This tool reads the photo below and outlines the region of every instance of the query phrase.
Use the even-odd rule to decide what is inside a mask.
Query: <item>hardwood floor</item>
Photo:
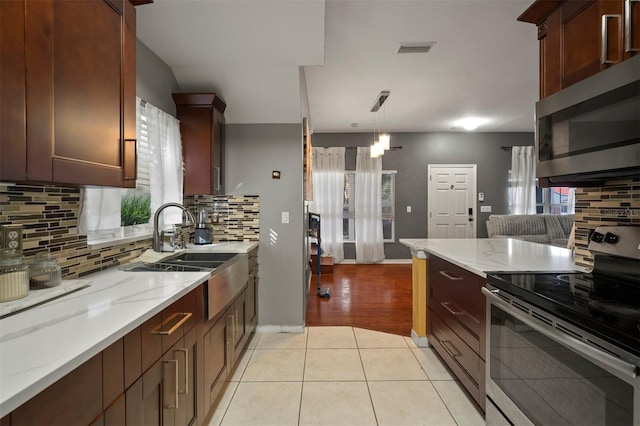
[[[321,298],[316,295],[316,283],[317,277],[313,274],[307,310],[306,322],[307,326],[352,326],[402,335],[410,336],[412,321],[412,283],[411,264],[357,265],[350,264],[334,266],[334,271],[332,275],[321,274],[321,287],[329,287],[331,294],[331,298]]]

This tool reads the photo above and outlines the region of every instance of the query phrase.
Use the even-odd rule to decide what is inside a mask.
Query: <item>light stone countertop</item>
[[[0,419],[4,416],[100,352],[175,301],[209,279],[211,272],[127,272],[113,268],[82,277],[91,282],[90,286],[43,304],[7,317],[0,320]],[[187,251],[246,253],[258,246],[258,242],[231,242],[199,246],[187,246]],[[152,262],[180,252],[158,254],[150,250],[137,259]]]
[[[401,243],[411,248],[412,254],[420,256],[418,252],[423,251],[434,255],[461,267],[484,278],[487,272],[501,271],[506,272],[516,271],[545,272],[556,272],[577,271],[586,272],[584,268],[575,265],[572,251],[568,249],[509,238],[484,238],[480,239],[399,239]]]

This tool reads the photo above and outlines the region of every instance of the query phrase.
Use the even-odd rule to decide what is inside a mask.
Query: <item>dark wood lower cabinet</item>
[[[126,411],[125,396],[126,395],[122,394],[90,425],[93,426],[121,426],[126,424]]]
[[[246,290],[242,291],[224,311],[211,320],[204,320],[205,288],[201,286],[150,319],[12,412],[0,419],[0,426],[53,424],[58,425],[83,425],[100,426],[143,425],[188,426],[202,424],[221,391],[226,378],[244,347],[252,330],[247,328],[247,307]],[[173,342],[172,347],[163,348],[168,342]]]
[[[150,367],[126,392],[126,425],[162,425],[162,411],[161,407],[162,399],[162,390],[163,380],[162,361],[159,360]]]
[[[102,393],[102,354],[98,354],[30,400],[11,413],[11,425],[70,425],[89,424],[100,415],[103,410]]]
[[[486,334],[485,299],[481,292],[484,281],[481,277],[437,257],[433,256],[428,259],[428,320],[427,335],[430,343],[467,391],[481,408],[485,410],[485,338]]]
[[[203,364],[205,401],[206,413],[213,403],[223,386],[227,374],[227,370],[229,362],[229,351],[227,347],[227,343],[230,332],[229,323],[226,315],[223,315],[213,326],[209,331],[204,334],[203,344],[204,366]]]
[[[196,384],[198,379],[196,362],[197,347],[196,330],[192,329],[185,337],[180,340],[140,378],[126,391],[126,425],[151,425],[178,426],[195,424],[197,416],[196,401]]]

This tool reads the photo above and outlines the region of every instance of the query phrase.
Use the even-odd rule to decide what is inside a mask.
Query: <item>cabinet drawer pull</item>
[[[634,47],[632,44],[632,24],[631,20],[632,16],[632,2],[640,2],[640,0],[625,0],[625,52],[636,52],[640,51],[640,47]],[[640,31],[640,28],[636,28],[635,31]]]
[[[446,271],[442,271],[442,269],[439,273],[449,279],[455,281],[464,279],[461,277],[457,277],[453,275],[452,275]]]
[[[451,307],[450,308],[451,304],[450,302],[440,302],[441,306],[446,309],[446,310],[452,314],[457,316],[462,315],[466,314],[465,313],[464,311],[454,311]]]
[[[176,313],[166,320],[168,321],[163,322],[160,327],[152,331],[151,333],[157,335],[163,335],[167,336],[172,334],[174,332],[188,320],[194,314],[190,313]],[[167,330],[163,330],[164,326],[174,321],[177,317],[183,317],[179,321],[175,323],[172,327]]]
[[[163,405],[165,409],[178,409],[178,360],[169,360],[163,362],[164,369],[163,384]]]
[[[461,355],[461,354],[450,341],[446,340],[440,340],[440,342],[442,346],[445,350],[451,357],[455,358]],[[450,346],[451,348],[447,347]]]
[[[600,64],[612,64],[617,62],[608,59],[608,19],[617,19],[621,21],[621,16],[616,14],[603,14],[601,26],[602,30],[601,37],[601,57]]]
[[[183,355],[184,359],[184,370],[183,389],[178,389],[178,393],[183,394],[188,394],[188,378],[189,374],[188,361],[188,349],[186,348],[182,348],[180,349],[176,349],[176,352],[180,353]]]

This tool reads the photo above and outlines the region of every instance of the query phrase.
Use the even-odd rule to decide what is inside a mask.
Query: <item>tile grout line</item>
[[[362,368],[365,379],[365,383],[369,397],[376,425],[379,425],[376,412],[375,405],[374,405],[369,384],[369,379],[368,381],[366,370],[363,363],[362,356],[360,350],[361,349],[356,336],[355,333],[354,327],[352,327],[352,331],[356,342],[356,347],[358,351],[358,356],[360,360],[361,364],[361,368]]]
[[[217,425],[221,426],[225,418],[237,391],[240,386],[243,377],[254,353],[258,343],[262,335],[263,334],[259,334],[254,346],[251,350],[252,352],[242,373],[229,400],[229,403],[227,404],[221,417],[220,423]],[[245,351],[249,350],[248,347]],[[254,332],[254,338],[256,335]],[[232,383],[231,381],[226,383]]]
[[[309,335],[310,331],[308,327],[306,327],[306,333],[304,353],[303,368],[301,386],[299,402],[298,419],[297,425],[300,426],[301,421],[302,407],[303,395],[305,384],[306,363],[308,346]]]

